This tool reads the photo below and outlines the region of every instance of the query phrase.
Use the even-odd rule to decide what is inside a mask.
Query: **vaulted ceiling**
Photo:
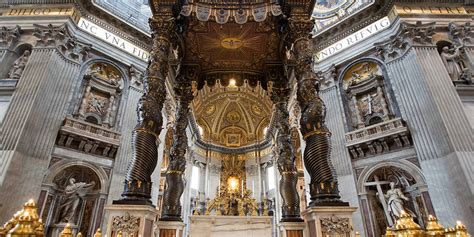
[[[196,123],[200,128],[202,142],[214,145],[226,147],[243,147],[253,145],[264,141],[265,137],[265,133],[270,121],[272,110],[272,103],[265,90],[259,85],[254,87],[245,82],[240,86],[232,83],[223,86],[219,79],[213,86],[205,85],[199,92],[192,104],[192,110]]]

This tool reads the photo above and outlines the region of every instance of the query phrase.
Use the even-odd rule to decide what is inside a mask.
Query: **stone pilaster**
[[[79,74],[81,65],[87,57],[89,46],[77,41],[69,34],[65,25],[57,27],[36,25],[35,35],[38,41],[34,46],[25,68],[16,86],[10,105],[9,113],[5,117],[0,129],[0,145],[1,149],[0,154],[0,211],[0,222],[5,222],[7,217],[13,214],[17,208],[29,198],[36,198],[40,192],[41,184],[44,173],[48,166],[57,133],[65,116],[69,101],[70,93],[78,83],[77,77]],[[44,44],[42,40],[47,40],[49,44]]]
[[[295,156],[294,149],[291,142],[289,119],[288,102],[291,90],[287,82],[286,78],[278,78],[270,83],[271,98],[274,104],[274,118],[275,116],[277,126],[276,151],[278,169],[281,175],[281,178],[279,182],[280,190],[280,194],[282,198],[282,222],[286,222],[303,221],[300,217],[300,198],[297,190],[298,174],[295,162],[296,157]],[[276,75],[282,75],[282,72],[277,72]],[[269,74],[273,74],[270,70]]]
[[[151,177],[158,161],[158,152],[159,136],[162,129],[163,121],[162,110],[166,93],[165,82],[169,67],[168,62],[168,57],[171,45],[170,38],[174,29],[174,18],[163,18],[154,18],[149,22],[153,32],[153,49],[151,53],[144,86],[144,93],[139,102],[137,111],[138,119],[138,123],[133,132],[132,137],[132,158],[125,178],[124,191],[122,195],[123,199],[113,202],[116,204],[151,204],[151,194],[152,184]]]
[[[434,23],[426,24],[419,23],[415,24],[401,23],[398,35],[389,41],[379,44],[381,55],[387,64],[387,71],[397,94],[401,112],[403,118],[411,128],[416,128],[416,132],[412,133],[413,142],[427,183],[436,215],[441,223],[454,223],[457,219],[462,221],[472,230],[474,226],[470,220],[474,219],[472,210],[468,207],[473,205],[474,182],[473,171],[474,163],[472,157],[474,153],[474,146],[471,127],[464,111],[459,97],[431,37],[435,33]]]

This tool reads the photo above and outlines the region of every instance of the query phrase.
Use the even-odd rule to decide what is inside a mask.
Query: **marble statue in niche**
[[[95,186],[95,182],[93,181],[89,183],[82,182],[78,182],[73,178],[69,178],[69,185],[67,185],[64,191],[64,198],[60,206],[60,222],[67,223],[74,223],[75,221],[74,217],[76,215],[80,200],[82,198]]]
[[[92,123],[110,128],[114,126],[117,114],[117,109],[119,105],[124,85],[124,80],[122,74],[113,66],[109,64],[100,62],[101,63],[96,63],[89,67],[84,77],[83,92],[78,111],[75,115],[79,118]]]
[[[373,62],[362,62],[353,66],[347,70],[343,78],[342,86],[345,96],[351,127],[355,129],[359,129],[378,123],[389,120],[391,113],[388,106],[385,90],[384,79],[380,66]]]
[[[442,49],[441,56],[443,63],[445,66],[452,81],[455,81],[460,80],[462,74],[465,69],[461,59],[461,53],[462,47],[451,48],[448,46],[444,46]]]
[[[399,219],[402,212],[402,211],[406,211],[406,209],[403,200],[408,201],[409,201],[409,198],[404,195],[400,188],[396,188],[394,182],[390,182],[390,189],[384,194],[377,193],[377,195],[383,195],[384,199],[385,199],[389,214],[394,220],[398,220]]]
[[[22,75],[30,56],[30,52],[29,50],[25,50],[23,54],[16,60],[15,61],[10,69],[8,76],[9,79],[20,79],[21,75]]]
[[[364,184],[366,188],[367,198],[371,206],[370,211],[366,211],[371,215],[376,232],[377,237],[385,232],[386,227],[393,227],[399,218],[402,211],[405,211],[414,217],[415,222],[422,226],[424,225],[424,219],[427,215],[436,213],[429,213],[426,205],[431,202],[427,191],[422,191],[418,188],[423,186],[423,183],[417,183],[417,181],[411,174],[404,170],[396,167],[389,166],[382,167],[374,171]],[[423,200],[420,202],[416,199]],[[426,192],[425,195],[421,193]]]

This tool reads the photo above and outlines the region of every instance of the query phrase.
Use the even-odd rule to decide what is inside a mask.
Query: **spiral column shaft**
[[[309,19],[299,19],[295,17],[289,21],[289,25],[295,61],[294,71],[297,82],[297,97],[301,110],[301,117],[300,122],[301,132],[306,143],[303,160],[304,160],[305,167],[311,177],[310,190],[311,199],[310,206],[347,206],[347,203],[340,201],[336,174],[331,162],[331,134],[325,123],[326,113],[326,106],[319,96],[319,77],[312,71],[314,52],[313,43],[310,39],[310,32],[314,25],[313,21]]]
[[[181,206],[180,199],[185,187],[183,177],[186,165],[186,153],[188,148],[186,130],[188,124],[189,110],[189,105],[193,97],[190,83],[187,78],[178,83],[177,88],[175,88],[175,92],[178,102],[178,106],[176,114],[176,120],[173,126],[173,143],[170,152],[170,161],[166,173],[166,188],[163,195],[162,215],[160,220],[167,221],[181,221]]]
[[[174,19],[166,19],[154,18],[150,21],[150,25],[153,32],[153,49],[150,55],[150,59],[144,83],[144,93],[139,102],[137,110],[138,123],[133,132],[132,137],[132,155],[125,178],[122,199],[113,201],[114,204],[131,204],[152,205],[151,199],[151,189],[152,185],[151,176],[157,164],[158,158],[157,149],[158,151],[159,136],[162,129],[163,120],[162,111],[166,93],[165,84],[166,76],[168,73],[168,58],[171,46],[169,38],[174,28]]]
[[[274,152],[277,162],[281,177],[279,182],[280,192],[282,199],[282,222],[297,222],[302,221],[300,214],[300,199],[297,190],[298,174],[295,162],[295,158],[294,149],[291,140],[289,121],[288,102],[289,96],[291,91],[288,86],[286,80],[282,79],[272,83],[271,98],[274,103],[274,115],[277,122],[277,129],[276,148]]]

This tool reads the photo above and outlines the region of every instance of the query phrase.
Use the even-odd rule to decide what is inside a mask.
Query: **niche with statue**
[[[81,232],[84,236],[88,236],[93,233],[99,227],[102,221],[100,216],[102,213],[105,202],[105,197],[101,193],[102,184],[101,180],[94,170],[88,167],[80,165],[73,165],[64,168],[55,175],[51,182],[44,184],[42,194],[45,194],[39,204],[43,205],[41,212],[41,216],[45,221],[46,227],[46,231],[49,235],[56,236],[68,223],[75,233]]]
[[[435,215],[431,202],[426,183],[420,173],[416,171],[416,168],[411,167],[409,171],[399,167],[391,166],[384,166],[374,170],[366,175],[363,185],[364,186],[363,195],[367,195],[362,202],[363,213],[371,215],[364,217],[372,223],[366,227],[373,230],[376,236],[380,236],[385,233],[386,227],[394,227],[396,222],[401,219],[403,213],[407,213],[412,216],[415,222],[422,227],[426,227],[426,221],[429,215]]]
[[[82,98],[78,104],[75,116],[79,119],[108,128],[111,128],[115,126],[116,119],[120,101],[121,101],[122,91],[124,87],[124,78],[118,69],[112,65],[102,62],[98,62],[91,65],[87,70],[83,78],[83,85],[81,89]]]
[[[370,61],[363,61],[358,63],[357,63],[345,70],[345,73],[342,78],[342,91],[344,95],[346,113],[348,117],[351,130],[359,129],[389,120],[394,117],[394,112],[390,105],[389,98],[385,84],[384,75],[381,67],[376,62]]]

